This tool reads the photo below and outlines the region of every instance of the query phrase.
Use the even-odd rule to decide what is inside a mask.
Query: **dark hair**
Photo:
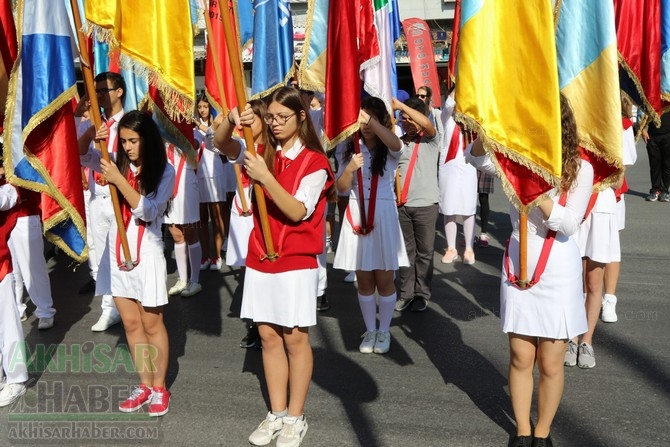
[[[562,170],[560,184],[560,189],[563,193],[569,191],[577,177],[578,172],[581,166],[581,158],[579,150],[579,143],[577,127],[573,112],[568,99],[561,92],[560,97],[561,119],[562,141]]]
[[[376,97],[368,96],[362,100],[361,107],[378,121],[385,127],[391,131],[392,125],[391,118],[387,110],[384,102],[380,99]],[[388,149],[378,137],[375,137],[376,143],[373,147],[369,147],[372,155],[371,166],[371,173],[383,176],[388,153]],[[354,141],[350,140],[347,144],[347,148],[344,157],[345,161],[350,160],[354,153]],[[354,138],[361,138],[360,130]]]
[[[123,91],[121,98],[122,103],[124,103],[126,94],[126,84],[124,78],[120,74],[113,72],[100,72],[95,78],[95,82],[110,81],[112,84],[112,88],[117,89],[122,89]]]
[[[414,98],[408,98],[408,99],[404,101],[404,104],[411,108],[420,112],[425,115],[426,111],[426,106],[425,102],[420,99],[416,97],[412,97]]]
[[[122,128],[134,131],[141,137],[141,152],[142,166],[138,177],[139,191],[142,195],[148,196],[157,190],[167,164],[167,157],[163,141],[158,128],[148,113],[135,110],[124,115],[119,122],[118,127],[119,136]],[[126,177],[129,169],[130,161],[126,153],[122,148],[121,139],[117,137],[117,154],[116,163],[120,173]]]
[[[432,98],[432,89],[431,87],[426,85],[422,85],[417,88],[417,94],[420,89],[424,89],[426,91],[426,95],[428,98]]]
[[[260,99],[256,99],[249,101],[249,103],[255,115],[257,115],[263,122],[264,123],[263,119],[267,113],[267,105],[265,101]]]
[[[197,97],[196,102],[196,108],[197,118],[200,119],[200,115],[197,111],[197,104],[200,102],[204,102],[208,104],[209,106],[209,115],[207,124],[211,127],[213,120],[211,108],[211,105],[208,99],[207,95],[205,91],[204,91]]]
[[[319,153],[326,157],[326,153],[316,132],[309,113],[309,105],[305,104],[300,93],[297,89],[289,87],[281,87],[273,92],[268,101],[268,105],[273,102],[277,102],[283,106],[288,108],[296,114],[298,124],[297,133],[299,138],[304,145],[306,149]],[[279,142],[271,131],[269,126],[267,126],[266,137],[266,146],[263,155],[264,159],[269,170],[274,174],[274,165],[276,149]],[[326,192],[326,196],[330,201],[335,198],[335,189],[334,185]],[[305,119],[300,119],[303,115]]]

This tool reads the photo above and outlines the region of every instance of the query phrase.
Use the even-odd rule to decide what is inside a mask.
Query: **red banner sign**
[[[434,106],[441,106],[440,88],[430,30],[427,24],[424,20],[417,18],[411,18],[401,21],[406,37],[410,59],[410,65],[414,84],[416,88],[423,85],[431,87],[433,94],[433,102]]]

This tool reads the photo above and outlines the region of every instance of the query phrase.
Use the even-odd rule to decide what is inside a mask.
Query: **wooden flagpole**
[[[240,58],[239,44],[235,35],[230,18],[230,10],[226,11],[221,11],[222,20],[228,53],[230,59],[235,88],[238,104],[247,104],[242,73],[242,66]],[[262,186],[254,181],[254,192],[264,240],[267,258],[274,262],[278,256],[274,248],[269,221],[267,215],[267,209],[264,192]],[[256,156],[254,145],[253,135],[250,126],[243,126],[243,131],[244,137],[248,151],[254,156]]]
[[[209,13],[209,6],[204,12],[204,16],[206,25],[207,33],[210,37],[208,40],[208,45],[211,49],[210,53],[212,56],[216,79],[217,86],[222,102],[227,102],[224,91],[220,62],[217,55],[219,55],[216,41],[213,37],[214,35],[212,31],[211,19]],[[235,172],[237,185],[242,207],[242,215],[247,216],[250,214],[241,177],[241,171],[238,164],[234,163]],[[227,104],[221,104],[225,107],[229,109]]]
[[[82,30],[82,24],[79,10],[77,0],[70,0],[77,33],[81,66],[87,95],[91,103],[90,115],[96,130],[102,125],[102,120],[98,101],[96,95],[93,74],[91,66],[86,49],[86,42]],[[109,184],[111,198],[125,262],[124,265],[129,270],[133,269],[133,264],[130,253],[126,231],[121,212],[117,188],[113,184]],[[106,141],[95,142],[99,147],[103,159],[111,162]]]

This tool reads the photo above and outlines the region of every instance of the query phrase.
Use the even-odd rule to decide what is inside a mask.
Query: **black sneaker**
[[[654,202],[658,200],[660,195],[661,195],[660,191],[653,191],[644,199],[647,201]]]
[[[418,297],[413,300],[413,301],[410,308],[410,311],[415,312],[420,312],[425,311],[428,305],[428,301],[424,298]]]
[[[395,304],[395,310],[400,312],[406,310],[412,303],[414,299],[413,298],[409,299],[405,299],[401,298],[397,300]]]
[[[240,345],[241,348],[249,348],[260,349],[262,348],[261,339],[256,325],[253,324],[248,327],[248,331],[246,336],[241,340]]]
[[[81,294],[87,294],[92,293],[95,291],[96,283],[92,278],[87,282],[79,289],[78,293]]]
[[[662,193],[661,193],[658,200],[661,202],[670,202],[670,195],[668,192],[664,192]]]
[[[330,307],[329,302],[325,294],[324,295],[318,296],[317,299],[317,308],[316,306],[317,311],[327,311]]]

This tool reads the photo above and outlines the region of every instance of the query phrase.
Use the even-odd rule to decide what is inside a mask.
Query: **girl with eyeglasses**
[[[243,161],[248,176],[263,187],[272,239],[278,256],[275,260],[268,259],[257,207],[253,207],[254,225],[249,241],[241,313],[241,317],[250,319],[257,323],[262,341],[263,364],[271,408],[266,417],[248,439],[252,445],[265,445],[277,438],[277,446],[297,446],[304,437],[308,426],[303,411],[313,369],[313,360],[309,337],[309,327],[316,324],[316,299],[318,283],[317,255],[324,250],[323,228],[327,196],[334,192],[333,177],[328,160],[315,131],[305,103],[296,89],[282,87],[271,95],[265,120],[269,129],[263,154],[254,156],[248,151],[227,151],[228,156]],[[255,119],[252,107],[248,105],[240,114],[239,122],[244,125],[251,125]]]
[[[156,125],[146,112],[132,111],[123,116],[119,122],[119,133],[116,163],[101,159],[99,151],[91,151],[91,166],[102,173],[108,182],[115,185],[118,191],[133,265],[128,264],[122,253],[119,233],[114,219],[112,224],[99,268],[95,293],[113,295],[116,306],[120,313],[129,347],[140,382],[128,398],[120,403],[119,408],[121,412],[134,412],[149,403],[149,416],[161,416],[169,411],[170,394],[166,387],[166,376],[169,354],[168,336],[163,319],[163,306],[168,303],[166,262],[164,257],[161,226],[173,193],[175,178],[174,168],[168,164],[165,147]]]

